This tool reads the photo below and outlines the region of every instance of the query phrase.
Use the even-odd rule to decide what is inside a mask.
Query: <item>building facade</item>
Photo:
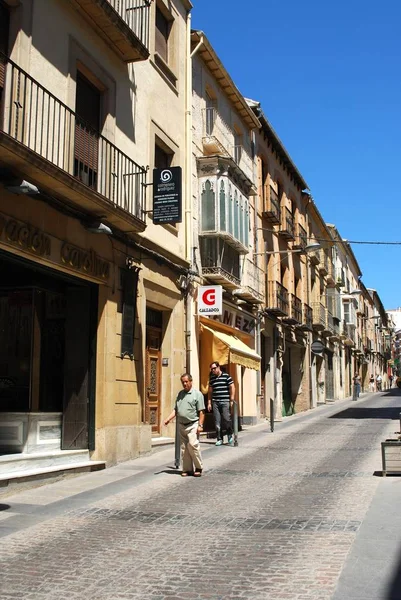
[[[171,224],[152,224],[152,194],[153,168],[165,169],[180,165],[185,190],[188,168],[185,158],[189,136],[186,115],[188,105],[190,4],[187,0],[115,2],[22,0],[18,3],[1,1],[0,91],[1,95],[0,148],[0,267],[3,275],[0,293],[2,349],[0,380],[0,452],[81,451],[110,465],[150,450],[152,437],[162,434],[162,421],[170,411],[185,364],[185,299],[179,277],[187,274],[190,265],[186,224],[190,217],[190,203],[183,205],[183,219]],[[96,235],[111,230],[113,235]]]

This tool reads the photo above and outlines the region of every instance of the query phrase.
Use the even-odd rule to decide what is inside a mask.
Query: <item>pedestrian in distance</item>
[[[357,400],[359,397],[361,390],[361,377],[359,374],[359,372],[355,372],[353,379],[353,383],[354,387],[353,392],[353,400]]]
[[[393,374],[390,374],[389,377],[389,388],[391,389],[393,386],[393,381],[394,377]]]
[[[202,476],[203,464],[200,448],[199,434],[203,431],[204,416],[205,407],[203,394],[199,391],[193,388],[193,377],[188,373],[184,373],[181,377],[181,382],[183,389],[178,393],[173,411],[164,422],[165,426],[177,416],[181,448],[182,470],[181,476],[195,475],[196,478]]]
[[[376,385],[377,391],[381,391],[382,389],[382,377],[379,373],[376,377]]]
[[[235,397],[235,386],[232,377],[227,373],[222,371],[219,362],[215,361],[210,364],[210,375],[208,393],[208,401],[207,408],[209,412],[213,410],[213,412],[217,437],[216,446],[221,446],[223,443],[223,437],[222,433],[225,429],[228,439],[228,444],[233,446],[233,433],[230,410]]]
[[[369,379],[369,388],[371,392],[374,392],[375,390],[375,379],[373,374],[372,373]]]

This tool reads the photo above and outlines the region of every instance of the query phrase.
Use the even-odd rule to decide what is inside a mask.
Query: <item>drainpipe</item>
[[[202,36],[199,42],[191,53],[191,15],[188,11],[187,18],[187,54],[188,58],[187,62],[186,83],[185,118],[185,175],[186,179],[185,192],[185,258],[189,262],[191,271],[194,271],[195,259],[193,245],[192,179],[193,175],[192,148],[192,60],[194,56],[203,44],[204,38]],[[190,276],[188,276],[188,286],[185,292],[184,300],[185,322],[186,369],[188,373],[192,373],[191,356],[192,334],[192,298],[190,286]]]

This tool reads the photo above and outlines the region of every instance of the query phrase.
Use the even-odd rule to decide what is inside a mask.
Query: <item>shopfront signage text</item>
[[[92,250],[85,250],[65,242],[61,248],[61,260],[65,265],[89,275],[103,279],[108,279],[109,276],[110,266],[108,262],[102,259]]]
[[[8,220],[0,216],[0,235],[9,243],[38,256],[47,257],[51,255],[51,238],[48,236],[38,229],[31,226],[31,225],[17,221],[13,219]]]
[[[224,309],[221,316],[213,316],[212,318],[220,322],[233,328],[252,335],[254,334],[256,320],[250,316],[228,309]]]

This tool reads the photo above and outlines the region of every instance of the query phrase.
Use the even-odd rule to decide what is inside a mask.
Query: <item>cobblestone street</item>
[[[241,434],[239,447],[214,447],[213,440],[205,440],[202,445],[206,468],[202,479],[182,479],[172,467],[174,451],[171,447],[105,471],[77,477],[6,496],[1,500],[0,525],[0,599],[54,600],[109,599],[193,600],[197,599],[296,600],[362,599],[391,600],[401,597],[401,590],[397,590],[398,549],[401,537],[400,530],[392,521],[397,509],[391,500],[386,511],[381,509],[400,486],[398,478],[374,476],[381,473],[380,442],[399,431],[400,391],[366,396],[356,403],[346,400],[286,419],[272,435],[267,424],[251,428]],[[380,536],[388,525],[396,538],[391,547],[381,549],[380,560],[372,554],[383,541]],[[347,569],[353,569],[370,553],[371,561],[347,578]],[[368,515],[375,501],[379,503],[376,523]],[[359,545],[361,549],[351,565],[347,558]],[[375,577],[365,577],[371,571],[373,561],[376,569]]]

